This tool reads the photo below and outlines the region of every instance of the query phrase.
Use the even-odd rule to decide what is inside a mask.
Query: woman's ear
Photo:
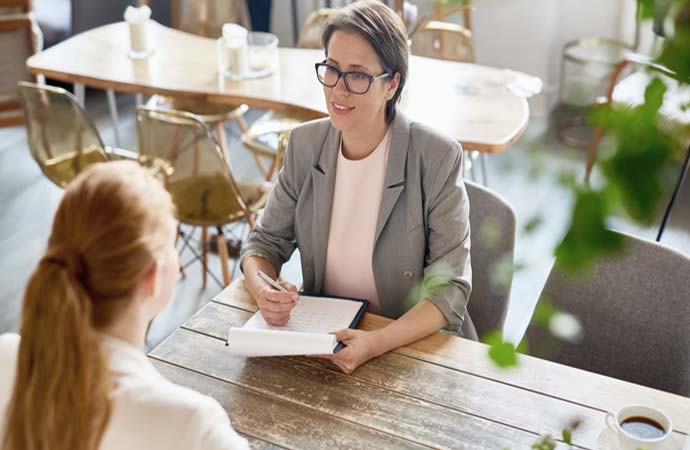
[[[399,72],[396,72],[391,78],[391,80],[389,84],[389,88],[386,94],[386,98],[387,100],[391,100],[394,96],[399,86],[400,82],[400,76]]]
[[[147,270],[144,274],[142,278],[141,291],[143,295],[143,298],[153,298],[157,297],[159,289],[160,289],[158,277],[159,265],[157,261],[154,261]]]

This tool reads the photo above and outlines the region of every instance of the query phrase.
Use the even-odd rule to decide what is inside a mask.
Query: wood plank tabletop
[[[211,102],[236,104],[242,102],[254,107],[295,112],[309,116],[322,117],[327,114],[322,89],[315,76],[314,64],[324,59],[323,50],[279,48],[279,69],[271,77],[242,81],[231,81],[218,73],[215,40],[178,31],[153,22],[149,32],[156,48],[152,56],[144,60],[132,60],[128,57],[129,37],[126,23],[120,22],[103,26],[76,35],[28,59],[27,65],[30,72],[66,82],[80,83],[97,88],[136,93],[183,96]],[[493,152],[499,152],[509,147],[523,132],[528,122],[529,111],[526,99],[513,93],[507,86],[516,74],[497,68],[412,56],[409,65],[409,78],[402,96],[401,108],[413,119],[443,131],[461,142],[466,149]]]
[[[232,296],[212,301],[149,354],[163,375],[175,382],[213,396],[226,408],[236,429],[250,438],[253,448],[293,448],[308,449],[371,448],[527,449],[543,434],[561,437],[561,430],[575,420],[582,422],[571,438],[575,448],[596,449],[598,436],[603,431],[606,411],[615,410],[626,404],[643,403],[658,407],[672,416],[678,441],[686,442],[690,424],[690,399],[522,355],[516,369],[499,369],[488,359],[486,345],[439,333],[370,361],[350,375],[343,374],[329,362],[307,357],[246,358],[228,355],[225,343],[229,326],[242,326],[257,307],[239,281],[233,284]],[[360,328],[375,329],[389,323],[389,319],[367,313]],[[562,441],[558,448],[568,448]]]

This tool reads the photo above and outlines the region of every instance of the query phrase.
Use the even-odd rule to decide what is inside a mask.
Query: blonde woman
[[[21,335],[7,334],[0,336],[0,449],[5,450],[58,450],[249,449],[247,442],[234,431],[224,410],[213,399],[169,382],[160,375],[146,357],[143,351],[148,324],[166,305],[172,296],[179,265],[174,245],[175,230],[172,199],[155,178],[134,162],[113,162],[91,166],[69,185],[56,213],[47,249],[27,284],[21,319]]]

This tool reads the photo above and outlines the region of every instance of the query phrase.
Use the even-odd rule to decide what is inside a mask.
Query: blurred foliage
[[[645,225],[654,224],[673,179],[678,176],[680,155],[684,149],[682,142],[690,133],[671,128],[660,112],[666,90],[666,84],[656,75],[645,89],[644,102],[637,106],[613,105],[593,107],[590,116],[592,123],[602,127],[612,145],[601,149],[596,162],[601,171],[602,179],[597,189],[579,185],[571,180],[565,180],[573,189],[575,202],[569,227],[563,240],[556,250],[556,264],[564,270],[581,271],[592,265],[600,255],[620,250],[622,245],[620,240],[606,228],[608,220],[616,212],[622,211],[635,221]],[[690,0],[672,0],[668,22],[673,23],[674,27],[665,27],[668,34],[656,62],[675,72],[680,83],[690,83]],[[638,0],[640,4],[640,17],[645,19],[654,17],[654,0]]]
[[[449,287],[453,272],[451,268],[447,266],[442,265],[431,268],[426,272],[422,282],[414,286],[409,295],[408,304],[413,305],[424,299],[428,299],[436,296],[444,291]]]
[[[667,35],[661,52],[656,61],[658,63],[666,67],[676,73],[676,79],[682,83],[688,83],[690,80],[690,0],[673,0],[670,12],[670,18],[666,21],[673,25],[667,30]]]
[[[554,450],[557,446],[557,441],[552,436],[548,435],[541,436],[531,447],[532,450]],[[569,446],[573,446],[572,439],[572,435],[573,431],[579,427],[581,423],[581,419],[576,419],[561,431],[561,440]]]
[[[550,435],[547,435],[542,437],[534,443],[531,447],[532,450],[553,450],[556,448],[557,444],[556,440]]]
[[[482,342],[489,345],[489,356],[498,367],[507,368],[519,365],[518,364],[518,353],[525,353],[526,349],[524,341],[517,347],[512,343],[504,340],[502,333],[499,331],[492,331],[482,338]]]
[[[536,215],[529,219],[525,225],[524,224],[523,230],[525,234],[531,234],[535,232],[542,224],[543,223],[543,219],[540,215]]]
[[[638,0],[639,13],[638,18],[643,20],[650,19],[654,18],[654,0]]]
[[[595,191],[585,187],[579,187],[575,190],[576,200],[569,228],[564,238],[556,249],[556,261],[559,267],[571,271],[581,271],[590,267],[591,263],[604,252],[620,250],[622,246],[620,237],[606,228],[606,218],[611,210],[613,197],[611,190]]]
[[[547,298],[543,297],[539,299],[539,301],[535,308],[532,318],[532,323],[543,327],[547,327],[551,319],[558,311],[558,310]]]
[[[614,139],[616,147],[614,151],[603,154],[600,164],[610,189],[616,189],[624,210],[639,223],[650,224],[654,221],[660,202],[668,190],[668,170],[675,167],[675,163],[682,148],[678,139],[660,118],[659,111],[663,102],[666,86],[662,80],[655,77],[645,90],[644,103],[635,107],[616,105],[594,110],[591,115],[594,122],[603,126]]]

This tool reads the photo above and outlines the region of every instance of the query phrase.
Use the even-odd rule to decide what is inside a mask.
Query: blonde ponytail
[[[108,363],[98,336],[98,329],[110,323],[127,305],[139,281],[169,237],[172,203],[169,196],[152,176],[133,163],[118,162],[95,165],[80,176],[68,187],[56,215],[47,251],[30,278],[25,293],[20,330],[21,336],[13,394],[9,405],[2,450],[97,450],[112,410]]]

